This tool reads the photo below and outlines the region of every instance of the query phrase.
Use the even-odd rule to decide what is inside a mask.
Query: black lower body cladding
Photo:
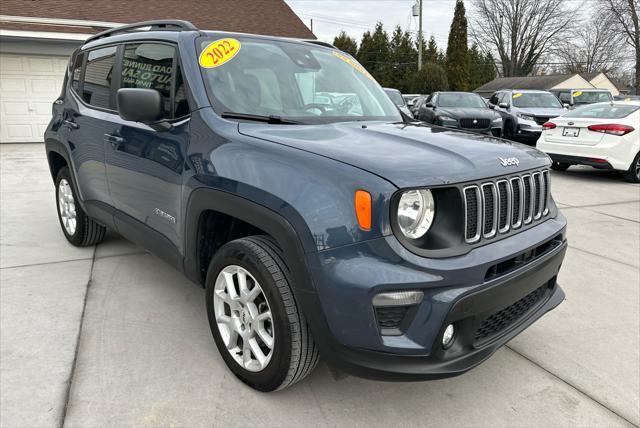
[[[307,257],[318,293],[297,293],[324,359],[339,370],[366,378],[404,381],[438,379],[462,374],[489,358],[495,351],[563,301],[564,293],[557,282],[557,276],[568,246],[564,236],[564,218],[552,219],[501,242],[491,243],[455,260],[427,260],[411,255],[394,245],[391,237],[351,248],[325,252],[316,263],[314,254]],[[392,311],[393,318],[372,306],[373,297],[379,292],[392,290],[420,290],[424,292],[424,300],[405,311]],[[453,325],[455,330],[453,342],[443,347],[443,335],[448,325]],[[391,321],[401,326],[401,333],[388,334]],[[410,270],[412,263],[422,263],[430,269]]]

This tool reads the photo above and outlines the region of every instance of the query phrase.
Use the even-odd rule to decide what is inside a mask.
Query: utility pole
[[[417,4],[413,6],[413,17],[418,16],[419,20],[418,43],[418,70],[421,70],[422,66],[423,46],[423,9],[422,0],[416,0]]]
[[[313,20],[311,17],[310,22],[310,29],[313,34]]]

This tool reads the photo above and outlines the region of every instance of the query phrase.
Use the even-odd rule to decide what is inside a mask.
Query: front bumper
[[[564,217],[559,216],[505,240],[477,248],[467,255],[446,259],[427,259],[403,252],[391,237],[319,253],[316,262],[308,260],[318,293],[301,293],[303,307],[323,357],[329,364],[345,372],[362,377],[386,380],[423,380],[455,376],[473,368],[488,358],[499,348],[561,302],[565,295],[555,281],[566,250],[564,235]],[[422,289],[426,297],[416,310],[411,323],[401,336],[381,336],[371,302],[374,295],[381,291]],[[484,280],[487,269],[496,263],[547,240],[553,237],[559,242],[552,250],[517,269],[491,280]],[[537,300],[500,330],[491,332],[491,324],[500,323],[513,307],[527,300],[534,293]],[[445,327],[452,322],[456,327],[456,339],[449,349],[442,349],[441,338]]]
[[[531,141],[535,141],[539,138],[542,133],[542,126],[537,124],[535,121],[531,121],[519,119],[516,131],[516,137],[524,140]]]

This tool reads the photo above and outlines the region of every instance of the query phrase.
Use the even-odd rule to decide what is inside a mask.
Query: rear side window
[[[72,87],[75,91],[79,91],[80,83],[83,61],[84,61],[85,53],[80,51],[75,57],[70,69],[71,73],[72,83]]]
[[[567,113],[562,117],[581,118],[614,119],[620,119],[626,117],[640,109],[640,107],[635,105],[615,104],[614,105],[608,104],[600,104],[598,105],[590,105],[578,108]]]
[[[172,81],[174,74],[174,64],[178,64],[175,47],[166,44],[154,43],[125,44],[122,63],[121,88],[137,88],[157,90],[162,95],[163,103],[164,117],[168,118],[185,116],[190,112],[186,99],[186,93],[184,83],[179,65],[175,71],[176,80],[175,85],[175,92],[172,97],[173,86]]]
[[[111,86],[114,75],[114,71],[115,59],[117,48],[114,46],[90,51],[88,55],[82,91],[82,99],[87,103],[98,108],[111,109],[112,104],[111,99]]]

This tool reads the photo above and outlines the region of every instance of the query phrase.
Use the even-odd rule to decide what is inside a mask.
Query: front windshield
[[[405,105],[405,101],[400,92],[396,90],[390,89],[385,89],[385,91],[389,97],[397,106],[402,107]]]
[[[335,122],[376,120],[397,122],[402,120],[397,108],[379,85],[360,64],[351,57],[339,51],[307,43],[280,41],[249,37],[241,37],[237,39],[224,39],[239,43],[237,53],[229,59],[222,60],[218,66],[203,64],[202,56],[214,48],[219,39],[203,38],[199,44],[200,63],[205,83],[208,87],[214,109],[221,114],[225,112],[264,116],[274,116],[306,124]]]
[[[577,91],[573,93],[573,100],[574,104],[589,104],[603,102],[607,102],[612,100],[612,95],[608,92],[587,92]]]
[[[440,93],[437,98],[437,106],[442,107],[448,107],[452,108],[456,107],[479,108],[488,108],[480,96],[474,94],[466,93]]]
[[[560,108],[562,107],[558,99],[552,93],[539,93],[533,92],[529,93],[521,92],[517,92],[512,95],[512,102],[513,106],[523,108]]]

